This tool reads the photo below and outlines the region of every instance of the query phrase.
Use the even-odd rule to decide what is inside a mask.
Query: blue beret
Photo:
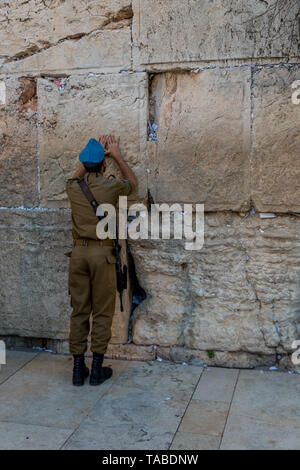
[[[94,166],[103,161],[105,157],[104,149],[103,146],[95,139],[93,138],[89,140],[89,141],[85,148],[82,150],[79,156],[79,161],[90,167]]]

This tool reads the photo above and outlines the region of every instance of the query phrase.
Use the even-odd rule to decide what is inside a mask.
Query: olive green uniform
[[[71,354],[84,354],[87,349],[87,339],[90,329],[89,320],[92,312],[91,351],[101,354],[105,354],[111,335],[111,328],[113,316],[115,309],[116,287],[116,259],[112,252],[113,240],[98,240],[96,233],[96,226],[99,221],[86,197],[82,191],[76,178],[67,181],[66,190],[70,201],[72,212],[72,224],[73,246],[69,267],[69,291],[71,298],[72,311],[70,325],[69,345]],[[117,206],[119,196],[132,194],[133,185],[129,180],[109,179],[98,173],[86,173],[85,181],[99,204],[108,203]]]

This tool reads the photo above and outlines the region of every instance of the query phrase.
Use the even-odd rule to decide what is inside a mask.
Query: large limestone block
[[[41,178],[41,202],[44,207],[66,207],[68,203],[65,191],[65,180],[72,175],[74,170],[78,165],[78,155],[91,137],[98,138],[100,134],[114,134],[120,137],[120,147],[123,155],[135,172],[139,180],[139,196],[144,197],[146,190],[146,169],[145,165],[147,142],[147,123],[148,91],[147,76],[144,72],[134,74],[114,74],[86,77],[72,76],[65,85],[65,91],[61,92],[54,79],[38,79],[39,113],[39,155]],[[111,161],[106,174],[116,173],[116,164]]]
[[[155,150],[151,150],[152,174],[150,181],[154,182],[151,189],[159,202],[196,202],[205,204],[205,210],[245,209],[249,207],[250,193],[249,179],[250,159],[250,69],[236,68],[232,70],[205,70],[198,74],[182,73],[174,73],[158,74],[152,83],[152,91],[155,104],[155,120],[158,125],[158,144]]]
[[[45,70],[53,70],[76,67],[80,68],[92,65],[96,68],[127,68],[130,64],[130,32],[129,28],[132,16],[131,2],[127,0],[97,0],[90,3],[83,0],[51,0],[46,2],[42,0],[34,0],[22,1],[14,0],[1,2],[0,9],[0,55],[3,61],[4,69],[19,72]],[[120,31],[112,33],[108,31],[116,28]],[[105,50],[107,56],[105,57],[99,48]]]
[[[31,207],[38,205],[37,160],[36,98],[35,93],[35,85],[33,81],[25,79],[6,78],[0,82],[3,100],[0,101],[0,206],[16,207],[21,206]]]
[[[147,293],[147,299],[134,311],[133,343],[143,345],[155,344],[165,346],[179,346],[197,350],[234,351],[242,351],[250,353],[273,354],[277,351],[291,351],[292,341],[297,338],[300,272],[299,264],[299,219],[288,216],[271,219],[260,219],[256,216],[242,218],[238,215],[209,214],[205,215],[205,244],[201,251],[186,251],[181,240],[163,241],[147,240],[131,242],[131,249],[135,259],[139,282]]]
[[[10,62],[0,67],[0,73],[5,74],[10,74],[14,73],[35,75],[53,73],[74,73],[74,69],[77,73],[98,72],[117,72],[123,69],[129,69],[131,66],[131,49],[130,45],[131,37],[131,32],[129,27],[118,30],[102,30],[94,32],[77,40],[67,40],[30,56],[22,60]]]
[[[255,0],[210,0],[133,0],[134,17],[133,24],[134,43],[134,64],[136,68],[149,64],[155,66],[189,63],[212,60],[233,59],[250,59],[287,57],[294,57],[299,55],[299,30],[296,24],[300,9],[299,0],[271,0],[267,1]]]
[[[252,192],[253,202],[257,209],[264,212],[272,211],[277,212],[300,212],[300,162],[299,158],[300,138],[299,128],[300,116],[300,104],[292,104],[292,93],[297,90],[292,88],[293,81],[300,80],[300,71],[299,66],[287,67],[257,69],[254,74],[254,126]]]

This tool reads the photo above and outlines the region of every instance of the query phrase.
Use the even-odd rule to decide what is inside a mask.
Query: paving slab
[[[4,422],[0,422],[0,450],[55,450],[59,448],[73,431],[72,429],[64,429],[42,426]]]
[[[179,432],[189,432],[195,434],[209,435],[221,437],[225,424],[229,409],[229,405],[221,402],[207,401],[192,400],[184,416],[179,428]]]
[[[220,449],[247,449],[251,450],[258,449],[274,449],[278,450],[285,449],[300,449],[300,408],[299,404],[300,376],[296,374],[292,375],[282,372],[266,372],[262,374],[258,371],[242,371],[239,378],[226,425]]]
[[[140,427],[128,424],[120,424],[111,426],[104,422],[100,430],[91,424],[85,423],[81,426],[79,431],[74,433],[68,441],[62,448],[64,450],[154,450],[168,450],[173,439],[174,431],[157,433],[157,430],[153,431],[146,426],[140,425]]]
[[[9,377],[13,375],[27,363],[31,361],[37,354],[36,352],[18,351],[14,351],[6,350],[6,364],[0,365],[0,384],[6,381]]]
[[[74,387],[71,383],[73,363],[68,360],[68,356],[59,356],[42,353],[16,374],[2,384],[0,399],[0,421],[6,421],[14,423],[47,426],[64,429],[76,428],[97,402],[111,387],[118,374],[126,365],[126,361],[114,361],[113,372],[113,378],[98,387],[90,387],[87,380],[84,387]],[[105,366],[112,363],[105,361]],[[86,360],[88,366],[91,360]]]
[[[300,429],[300,406],[299,402],[300,386],[300,376],[296,374],[291,375],[285,372],[271,372],[267,371],[262,374],[260,371],[241,371],[232,403],[231,408],[231,415],[242,416],[247,416],[251,418],[256,418],[276,427],[296,427]]]
[[[147,64],[162,65],[171,63],[183,67],[185,62],[195,65],[198,61],[229,59],[267,58],[290,56],[298,56],[298,48],[299,32],[294,30],[293,21],[298,11],[298,5],[296,0],[281,2],[274,0],[263,1],[257,0],[246,2],[242,0],[184,0],[161,1],[155,0],[133,0],[134,15],[133,20],[133,39],[136,45],[133,49],[134,55],[134,66],[138,69]]]
[[[37,206],[39,202],[38,189],[38,172],[36,158],[37,135],[37,103],[35,93],[35,85],[33,81],[25,78],[19,80],[15,77],[6,76],[2,82],[4,84],[6,103],[0,105],[0,133],[1,143],[0,166],[0,192],[1,206],[12,207],[24,206],[28,208]],[[33,97],[28,101],[29,95]],[[1,27],[0,35],[3,32]],[[27,100],[26,105],[22,105]]]
[[[171,444],[174,434],[180,422],[202,372],[202,368],[194,366],[183,366],[179,364],[154,362],[148,363],[132,363],[122,371],[108,394],[102,397],[63,448],[70,449],[118,449],[122,450],[145,449],[168,449]],[[95,434],[95,429],[100,431]]]
[[[300,118],[300,106],[296,106],[291,99],[293,83],[300,79],[300,66],[288,67],[283,66],[275,68],[256,69],[253,76],[253,111],[254,115],[253,128],[253,150],[251,174],[251,195],[256,212],[300,212],[299,198],[300,190],[299,179],[300,169],[298,153],[300,138],[297,124]]]
[[[157,74],[151,85],[152,95],[157,102],[155,120],[158,126],[157,137],[157,153],[150,156],[152,161],[149,188],[156,203],[205,203],[205,211],[241,210],[245,211],[249,209],[250,186],[249,181],[250,163],[249,159],[250,145],[250,86],[251,77],[250,70],[245,68],[235,68],[228,70],[219,69],[201,70],[198,74],[186,73],[173,73]]]

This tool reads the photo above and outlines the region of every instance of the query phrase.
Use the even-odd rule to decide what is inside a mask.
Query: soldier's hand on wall
[[[107,141],[107,136],[105,135],[101,135],[99,138],[99,142],[103,147],[106,155]]]
[[[106,138],[107,138],[106,143],[107,146],[106,155],[116,160],[122,159],[122,157],[121,152],[119,147],[120,137],[118,137],[117,141],[114,135],[107,135]]]
[[[124,160],[119,147],[120,137],[116,140],[115,135],[102,135],[99,140],[99,141],[103,146],[105,150],[105,156],[113,158],[116,162],[124,178],[131,181],[134,188],[136,188],[138,184],[137,180],[135,175],[128,165]]]

